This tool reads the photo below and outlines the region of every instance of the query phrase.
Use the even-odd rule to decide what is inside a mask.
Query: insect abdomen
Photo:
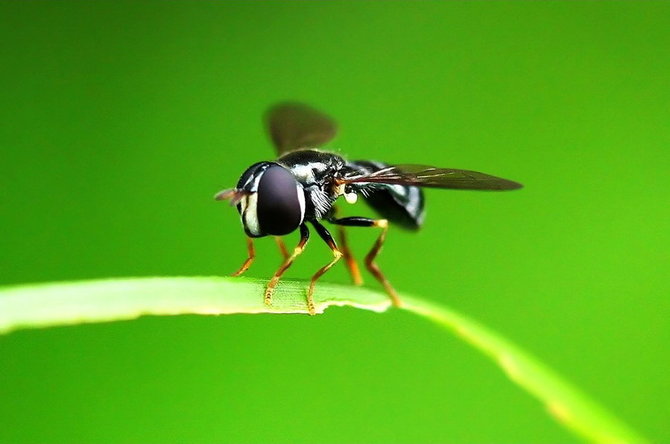
[[[381,216],[393,223],[406,229],[413,230],[419,229],[423,223],[425,215],[425,200],[422,190],[418,187],[392,184],[376,183],[361,183],[357,188],[371,208]],[[369,173],[383,169],[389,165],[379,162],[363,161],[348,162],[347,166],[354,169]]]

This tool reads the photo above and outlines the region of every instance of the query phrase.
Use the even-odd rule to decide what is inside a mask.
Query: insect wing
[[[341,179],[341,183],[381,183],[436,188],[472,190],[482,190],[499,191],[519,189],[523,186],[516,182],[482,173],[468,170],[439,168],[431,166],[421,165],[406,164],[390,166],[369,174],[351,176]]]
[[[267,111],[265,118],[267,129],[270,137],[277,150],[278,155],[301,148],[315,148],[323,145],[335,137],[337,130],[337,125],[331,117],[309,106],[299,103],[288,102],[275,105]]]

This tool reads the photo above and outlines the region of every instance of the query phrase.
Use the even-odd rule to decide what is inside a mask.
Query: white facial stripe
[[[253,178],[254,180],[253,184],[251,187],[251,191],[255,192],[257,191],[260,180],[263,174],[258,174]]]
[[[243,225],[247,228],[250,233],[254,235],[260,235],[260,229],[257,214],[257,193],[251,193],[240,201],[241,206],[242,210],[242,221]]]
[[[300,222],[301,225],[304,220],[305,212],[305,201],[304,190],[302,186],[298,183],[296,183],[298,198],[300,206],[301,215]]]

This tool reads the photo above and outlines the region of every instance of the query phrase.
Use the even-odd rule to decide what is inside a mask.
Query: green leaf
[[[245,278],[211,277],[157,277],[151,278],[113,279],[83,282],[55,283],[9,287],[0,290],[0,333],[6,333],[20,329],[133,319],[145,315],[168,315],[191,314],[214,315],[238,313],[307,313],[304,297],[307,282],[283,280],[275,294],[272,308],[265,305],[262,298],[265,281]],[[549,413],[562,424],[589,442],[600,443],[645,443],[647,440],[528,353],[495,332],[451,309],[407,295],[401,294],[405,309],[425,317],[449,330],[491,358],[510,379],[541,401]],[[317,312],[322,313],[328,306],[351,306],[381,312],[389,307],[389,299],[385,294],[365,288],[321,283],[314,294]]]

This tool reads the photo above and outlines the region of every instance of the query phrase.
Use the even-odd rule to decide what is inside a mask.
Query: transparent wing
[[[451,189],[501,191],[523,188],[521,184],[513,181],[474,171],[455,169],[438,168],[431,166],[406,164],[404,165],[393,165],[368,174],[351,175],[340,180],[341,183],[380,183]]]
[[[284,102],[271,107],[266,113],[265,120],[269,135],[276,149],[278,155],[301,148],[315,148],[323,145],[336,136],[337,126],[334,120],[327,115],[307,105],[291,102]]]

